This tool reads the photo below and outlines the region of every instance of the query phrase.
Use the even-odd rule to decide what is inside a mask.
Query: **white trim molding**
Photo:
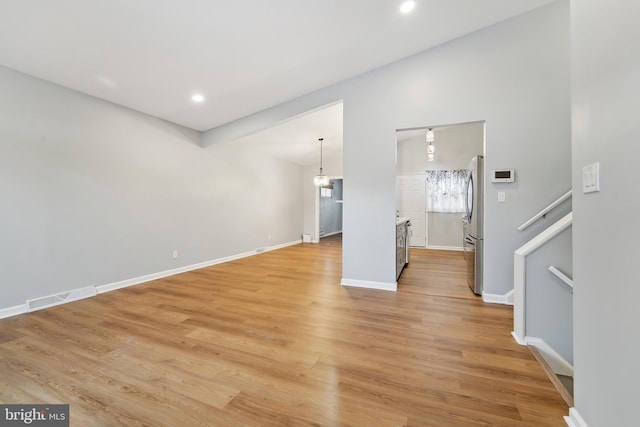
[[[580,415],[577,410],[573,407],[569,409],[569,416],[565,416],[564,419],[568,426],[571,427],[588,427],[587,423],[584,420]]]
[[[154,273],[104,285],[96,286],[97,291],[99,294],[159,279],[215,265],[240,259],[266,252],[267,252],[302,243],[301,239],[295,241],[268,247],[256,249],[255,251],[246,252],[230,256],[181,267],[156,273]]]
[[[507,293],[503,295],[497,294],[491,294],[483,292],[482,294],[482,298],[485,303],[501,304],[506,305],[514,305],[514,291],[513,289]]]
[[[573,280],[557,268],[554,266],[549,266],[548,270],[566,284],[572,288],[574,287],[574,283]]]
[[[570,363],[559,354],[541,338],[527,336],[524,340],[524,344],[533,346],[537,348],[553,372],[557,374],[573,377],[574,375],[574,366]]]
[[[181,267],[164,271],[141,276],[107,284],[96,286],[97,291],[99,294],[144,283],[155,280],[207,267],[222,263],[239,259],[262,253],[267,251],[266,247],[264,250],[247,252],[213,260]]]
[[[514,332],[516,331],[512,331],[511,334],[517,344],[522,345],[527,345],[525,340],[523,339],[525,338],[521,338]]]
[[[89,295],[95,287],[90,287],[68,291],[64,291],[57,294],[28,300],[27,303],[11,307],[4,308],[0,308],[0,319],[10,317],[29,312],[29,302],[55,297],[56,304],[38,306],[38,310],[50,306],[71,302],[76,300],[135,285],[170,276],[215,265],[267,252],[302,243],[301,239],[268,247],[262,248],[252,251],[212,260],[164,271],[141,276],[112,283],[96,286],[92,295]],[[69,296],[63,294],[70,294]]]
[[[514,252],[514,333],[523,340],[526,335],[525,316],[526,305],[525,303],[526,287],[526,257],[572,225],[572,211],[536,236]]]
[[[437,250],[459,251],[464,251],[464,247],[446,246],[428,245],[430,246],[426,246],[426,249]]]
[[[529,220],[524,223],[520,226],[518,228],[519,231],[522,231],[527,228],[538,220],[542,218],[552,210],[566,200],[572,196],[572,190],[569,190],[568,192],[561,196],[555,201],[541,211]]]
[[[12,307],[2,308],[0,308],[0,319],[6,318],[14,316],[21,314],[27,313],[27,305],[25,304],[20,304],[22,305],[17,305]]]
[[[291,246],[297,245],[302,243],[302,239],[299,239],[294,241],[288,242],[281,244],[276,245],[267,247],[264,252],[267,252]]]
[[[341,286],[352,287],[365,288],[370,289],[390,291],[397,291],[397,282],[390,283],[382,282],[378,282],[358,280],[348,279],[342,278],[341,282]]]
[[[341,230],[333,232],[330,233],[322,234],[321,237],[322,238],[331,236],[343,233],[343,231]]]

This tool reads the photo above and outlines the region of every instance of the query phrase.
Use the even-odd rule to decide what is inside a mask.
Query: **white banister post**
[[[526,256],[533,252],[572,225],[572,211],[565,216],[536,236],[514,252],[514,330],[512,334],[515,340],[521,345],[525,345],[526,329]]]
[[[516,251],[514,254],[514,325],[513,336],[519,344],[524,344],[525,332],[525,285],[526,271],[525,256]]]

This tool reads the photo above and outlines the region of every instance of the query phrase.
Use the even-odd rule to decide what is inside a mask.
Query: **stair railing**
[[[552,210],[566,200],[572,196],[572,189],[562,195],[555,201],[517,228],[519,231],[523,231],[531,225],[540,219],[544,217]]]
[[[572,288],[574,287],[574,284],[573,279],[569,277],[557,268],[555,266],[551,266],[547,269],[562,281]]]
[[[572,211],[536,236],[514,252],[514,330],[512,334],[518,343],[524,345],[525,343],[525,317],[526,273],[526,257],[572,225]]]

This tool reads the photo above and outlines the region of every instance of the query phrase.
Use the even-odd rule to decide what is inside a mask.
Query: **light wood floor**
[[[341,287],[341,245],[339,236],[322,240],[321,245],[303,244],[151,282],[35,313],[0,320],[0,403],[70,403],[72,426],[472,426],[563,426],[568,409],[527,348],[518,346],[511,337],[512,309],[505,306],[483,304],[465,285],[462,255],[456,252],[412,250],[409,266],[401,276],[398,293]]]

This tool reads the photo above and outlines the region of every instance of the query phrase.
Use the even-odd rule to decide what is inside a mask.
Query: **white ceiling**
[[[408,15],[399,14],[400,0],[193,0],[171,1],[145,0],[0,0],[0,64],[13,69],[197,130],[209,129],[445,42],[554,1],[550,0],[418,0],[414,12]],[[195,104],[189,99],[196,92],[206,96],[204,104]]]
[[[302,166],[319,165],[320,153],[320,143],[318,138],[323,138],[323,159],[341,159],[343,140],[342,136],[343,114],[343,107],[342,102],[304,115],[267,129],[234,141],[233,144],[292,162]]]

